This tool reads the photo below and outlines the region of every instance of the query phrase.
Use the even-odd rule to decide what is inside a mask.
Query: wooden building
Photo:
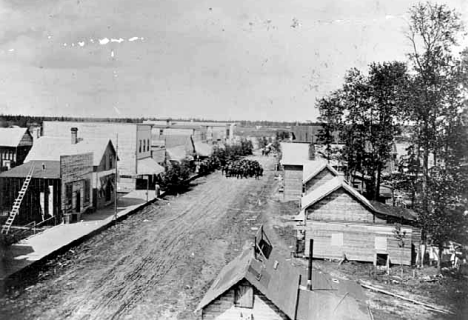
[[[92,180],[91,178],[92,188],[91,201],[93,209],[100,209],[114,202],[115,194],[114,190],[116,181],[115,176],[116,162],[117,160],[116,151],[110,139],[100,138],[90,138],[84,139],[79,137],[79,130],[73,127],[70,133],[70,138],[44,136],[36,140],[35,144],[25,161],[41,161],[45,160],[52,161],[58,161],[62,155],[72,155],[86,153],[93,153],[93,159]]]
[[[164,168],[155,161],[151,156],[151,124],[93,122],[72,122],[44,121],[43,126],[43,136],[60,137],[69,136],[71,128],[77,128],[80,136],[84,140],[96,138],[101,138],[110,139],[115,147],[118,151],[118,191],[127,192],[137,189],[137,183],[146,186],[146,182],[145,177],[150,179],[150,185],[152,185],[154,177],[160,173],[164,172]]]
[[[416,214],[411,210],[389,206],[381,203],[369,201],[340,178],[335,178],[314,189],[301,199],[301,212],[296,219],[303,221],[297,228],[305,234],[305,254],[308,254],[308,239],[314,239],[315,245],[313,253],[314,257],[321,258],[340,259],[344,256],[350,260],[364,261],[376,263],[378,259],[388,260],[392,263],[401,263],[405,265],[410,265],[414,258],[414,251],[420,242],[420,230],[412,226],[416,219]],[[407,232],[404,241],[404,246],[400,248],[397,240],[394,236],[395,223],[401,224],[402,231]]]
[[[91,182],[93,170],[93,153],[85,153],[65,156],[61,156],[58,161],[43,160],[39,161],[35,160],[29,161],[22,165],[0,174],[0,205],[3,215],[8,215],[31,168],[34,168],[31,181],[22,201],[19,212],[13,223],[17,225],[24,225],[33,221],[40,222],[54,218],[56,223],[61,223],[64,214],[75,215],[79,220],[79,215],[92,207],[91,198]]]
[[[337,177],[342,177],[342,175],[336,170],[325,160],[317,160],[309,162],[304,166],[303,175],[303,194],[305,195],[309,193],[313,190],[318,188],[322,185],[331,180]]]
[[[333,279],[323,273],[310,272],[312,289],[306,287],[308,280],[303,270],[298,269],[278,254],[274,248],[265,250],[263,246],[245,249],[240,255],[223,268],[210,287],[197,307],[196,312],[201,311],[201,319],[231,320],[238,319],[273,320],[318,320],[371,319],[371,315],[366,306],[367,299],[358,284],[349,281]]]
[[[33,144],[33,138],[28,129],[26,128],[13,127],[11,128],[0,128],[0,172],[9,170],[14,167],[23,164],[24,160],[27,155]]]
[[[313,145],[308,143],[288,143],[282,142],[281,144],[282,158],[280,162],[282,166],[284,175],[283,178],[284,183],[283,200],[286,201],[292,201],[299,200],[303,191],[303,180],[304,166],[312,160],[314,159]]]

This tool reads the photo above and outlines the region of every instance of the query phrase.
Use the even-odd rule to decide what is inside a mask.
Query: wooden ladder
[[[34,170],[34,165],[29,171],[27,176],[17,197],[14,203],[11,211],[5,223],[2,227],[1,232],[1,234],[8,234],[8,233],[13,222],[16,216],[19,212],[20,206],[25,195],[30,182],[31,181]]]

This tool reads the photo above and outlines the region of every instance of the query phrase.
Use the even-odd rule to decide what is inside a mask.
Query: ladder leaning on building
[[[13,207],[5,223],[2,227],[1,232],[1,234],[8,234],[8,233],[13,222],[16,216],[19,212],[20,206],[25,195],[30,182],[31,181],[34,170],[34,165],[29,171],[20,191],[13,205]]]

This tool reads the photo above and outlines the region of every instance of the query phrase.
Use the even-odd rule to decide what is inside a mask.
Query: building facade
[[[68,136],[71,128],[77,128],[80,135],[84,140],[96,138],[107,138],[111,140],[118,154],[118,163],[117,161],[118,172],[117,183],[118,191],[124,192],[128,192],[136,189],[145,176],[151,179],[155,176],[163,172],[164,168],[157,163],[151,156],[151,147],[152,141],[150,124],[120,123],[96,122],[70,122],[44,121],[43,126],[43,132],[44,136],[57,137]],[[142,184],[146,185],[146,181]]]
[[[0,172],[9,170],[14,167],[22,164],[33,144],[33,137],[29,132],[27,128],[16,128],[0,128]]]

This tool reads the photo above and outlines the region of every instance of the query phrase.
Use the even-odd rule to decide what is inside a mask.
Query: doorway
[[[76,194],[76,205],[75,209],[78,214],[81,210],[81,193],[79,189],[75,194]]]

